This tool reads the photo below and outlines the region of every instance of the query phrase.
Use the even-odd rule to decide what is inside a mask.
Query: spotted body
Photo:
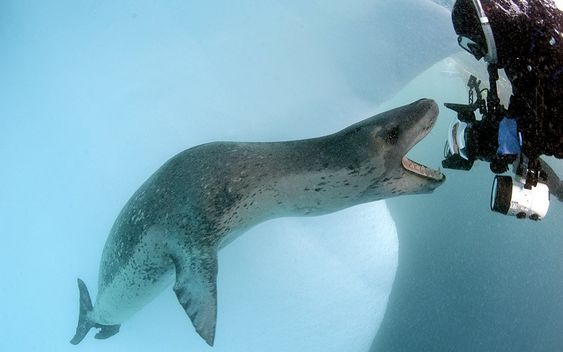
[[[318,138],[285,142],[255,143],[216,142],[202,145],[183,151],[168,161],[149,178],[130,199],[119,215],[111,231],[102,255],[96,305],[92,306],[84,283],[79,279],[81,298],[81,314],[77,331],[72,343],[79,343],[91,327],[101,328],[97,338],[106,338],[117,332],[120,324],[145,305],[172,283],[177,297],[199,334],[212,346],[214,340],[216,319],[216,301],[217,251],[254,225],[275,217],[318,215],[337,211],[354,205],[400,195],[430,192],[443,182],[444,176],[413,162],[405,166],[404,154],[427,134],[435,122],[438,110],[432,100],[421,100],[367,119],[334,134]],[[413,172],[413,165],[421,169]]]

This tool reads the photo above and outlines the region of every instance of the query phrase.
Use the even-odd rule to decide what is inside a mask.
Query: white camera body
[[[525,189],[525,180],[521,179],[517,180],[509,176],[496,176],[494,180],[491,195],[491,210],[507,215],[515,216],[518,218],[528,218],[534,220],[540,220],[546,216],[549,208],[550,197],[548,185],[540,182],[535,186],[530,189]]]

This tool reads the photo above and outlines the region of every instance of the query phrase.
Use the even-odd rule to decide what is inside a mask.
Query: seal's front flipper
[[[104,339],[114,335],[119,331],[120,325],[102,325],[96,323],[90,319],[89,314],[93,309],[89,293],[85,284],[81,279],[77,279],[79,291],[79,319],[75,335],[70,342],[71,344],[76,345],[82,341],[89,331],[93,327],[102,329],[95,336],[95,338]]]
[[[213,346],[216,326],[217,306],[217,291],[216,287],[217,271],[217,257],[216,252],[212,253],[199,252],[198,254],[189,253],[191,254],[180,253],[171,255],[176,269],[176,280],[173,288],[180,303],[190,318],[198,334],[211,346]]]

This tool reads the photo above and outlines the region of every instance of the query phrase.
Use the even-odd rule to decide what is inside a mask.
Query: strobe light
[[[491,210],[507,215],[515,216],[518,218],[528,218],[534,220],[541,220],[547,213],[549,206],[549,190],[546,184],[538,182],[536,186],[531,189],[525,189],[524,183],[514,180],[509,176],[499,176],[497,175],[493,182],[491,197]]]

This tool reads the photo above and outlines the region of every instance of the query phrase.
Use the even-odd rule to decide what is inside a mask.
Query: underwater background
[[[94,340],[92,331],[78,347],[70,344],[78,317],[77,276],[85,281],[94,300],[97,289],[99,259],[110,227],[128,198],[161,164],[180,151],[209,141],[274,141],[307,138],[329,134],[372,115],[425,97],[436,99],[442,110],[433,131],[409,153],[409,157],[436,168],[440,163],[446,133],[453,114],[442,107],[444,102],[467,102],[466,82],[470,73],[484,75],[484,63],[471,62],[469,55],[459,52],[448,12],[451,1],[410,0],[288,1],[51,1],[1,0],[0,5],[0,209],[0,351],[563,351],[563,205],[553,198],[547,218],[540,222],[522,221],[489,212],[489,197],[493,176],[482,162],[469,172],[445,170],[447,182],[432,194],[401,197],[350,208],[338,213],[312,218],[291,218],[268,221],[251,229],[219,253],[218,317],[215,347],[211,348],[198,336],[170,288],[122,325],[120,333],[105,341]],[[562,160],[547,159],[561,176],[563,172]]]

